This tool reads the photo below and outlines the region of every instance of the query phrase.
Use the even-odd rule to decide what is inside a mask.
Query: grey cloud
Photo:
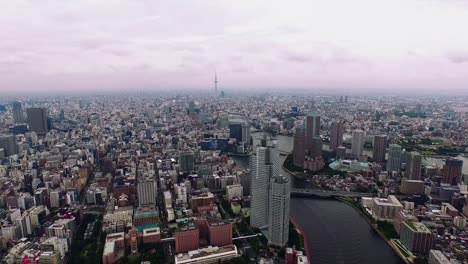
[[[456,52],[451,52],[447,54],[447,58],[453,63],[458,63],[456,64],[464,63],[468,62],[468,52],[466,51],[454,51]]]

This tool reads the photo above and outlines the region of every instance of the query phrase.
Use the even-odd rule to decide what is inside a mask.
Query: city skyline
[[[259,91],[281,92],[285,90],[346,92],[352,91],[392,93],[409,93],[450,91],[464,93],[468,84],[464,75],[468,67],[468,39],[462,28],[468,21],[468,4],[458,1],[355,1],[351,3],[315,1],[301,1],[293,5],[266,1],[232,2],[228,1],[159,3],[150,1],[121,1],[117,4],[110,2],[72,2],[48,1],[41,4],[27,1],[16,1],[4,5],[6,11],[1,19],[0,80],[1,94],[13,94],[18,92],[39,93],[81,93],[100,92],[188,90],[193,92],[214,90],[213,71],[218,73],[218,91],[226,90],[244,92],[254,88]]]

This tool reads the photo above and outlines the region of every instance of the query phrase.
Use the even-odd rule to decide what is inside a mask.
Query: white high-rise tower
[[[269,227],[268,231],[269,239],[269,244],[276,246],[283,247],[287,243],[289,234],[289,226],[290,204],[290,199],[291,183],[289,177],[278,176],[271,178],[270,184],[269,195]]]
[[[261,146],[262,147],[257,147],[256,152],[251,158],[251,211],[250,225],[259,228],[264,228],[268,226],[269,189],[270,183],[270,179],[279,175],[278,158],[278,153],[275,147],[271,147]]]

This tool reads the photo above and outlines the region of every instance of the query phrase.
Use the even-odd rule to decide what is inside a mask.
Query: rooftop
[[[176,262],[176,263],[182,261],[186,260],[200,258],[215,255],[220,255],[224,253],[234,253],[234,251],[237,255],[237,249],[235,245],[227,245],[229,246],[218,247],[214,247],[210,246],[205,248],[190,251],[186,253],[182,253],[175,256]]]
[[[426,227],[427,226],[420,222],[414,222],[408,221],[404,223],[409,227],[409,228],[415,232],[422,233],[431,233],[430,229]]]

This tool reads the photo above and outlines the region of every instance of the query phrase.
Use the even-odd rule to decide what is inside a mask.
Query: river
[[[344,203],[331,199],[297,198],[291,198],[291,215],[296,221],[306,235],[308,242],[311,264],[359,264],[392,264],[403,263],[397,255],[386,243],[369,225],[363,217],[351,207]],[[291,151],[293,143],[292,137],[282,136],[276,136],[278,148],[282,151]],[[232,157],[240,166],[247,167],[249,162],[247,157]],[[297,180],[293,179],[293,186],[304,188],[308,183],[304,180]],[[247,184],[249,187],[245,186],[244,190],[250,194],[250,179],[243,179],[241,184]],[[286,156],[280,156],[281,165]],[[288,173],[281,169],[282,175],[288,175]]]

